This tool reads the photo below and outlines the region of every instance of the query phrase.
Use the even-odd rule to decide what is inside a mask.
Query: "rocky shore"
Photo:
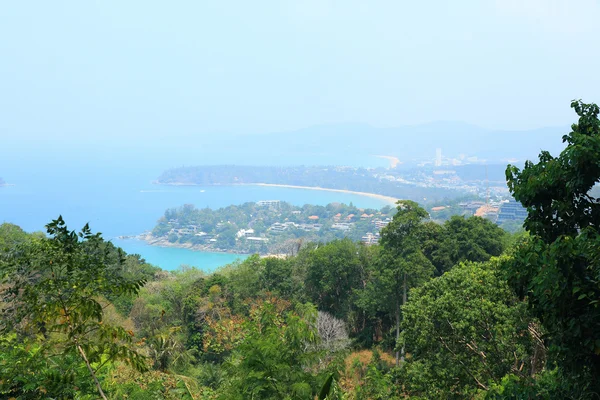
[[[202,244],[182,243],[174,242],[176,243],[169,242],[167,238],[164,237],[158,238],[154,236],[149,232],[145,232],[139,235],[127,236],[119,236],[118,239],[133,239],[145,241],[148,244],[154,246],[179,248],[188,249],[193,251],[197,251],[218,253],[241,254],[247,254],[238,251],[232,250],[228,250],[216,248],[209,245]]]

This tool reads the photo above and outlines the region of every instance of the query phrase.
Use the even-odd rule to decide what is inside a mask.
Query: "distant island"
[[[436,181],[409,181],[401,174],[393,169],[379,168],[370,169],[341,166],[306,166],[288,167],[242,166],[226,165],[222,166],[200,166],[175,168],[163,172],[154,183],[169,185],[229,185],[250,184],[275,185],[316,189],[354,192],[358,194],[386,196],[387,200],[394,199],[409,199],[426,204],[446,199],[452,199],[463,196],[467,192],[464,187],[447,185],[442,180]]]
[[[277,200],[266,200],[253,203],[247,203],[213,210],[208,208],[198,209],[191,205],[167,210],[154,229],[140,238],[152,245],[181,247],[204,251],[221,251],[237,253],[287,254],[302,242],[325,242],[346,237],[369,244],[378,243],[380,230],[390,222],[396,211],[395,207],[385,206],[379,210],[362,208],[338,203],[332,203],[326,206],[306,205],[299,207]]]
[[[0,176],[0,186],[2,186],[6,185],[6,183]]]

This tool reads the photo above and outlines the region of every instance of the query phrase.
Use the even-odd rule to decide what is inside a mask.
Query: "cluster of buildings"
[[[274,233],[278,233],[283,232],[289,229],[299,229],[305,231],[320,231],[322,227],[322,224],[316,223],[304,223],[286,222],[280,223],[279,222],[272,224],[269,228],[269,230]]]
[[[512,199],[503,203],[500,208],[496,220],[497,225],[507,221],[524,221],[527,216],[528,216],[527,209],[525,208],[519,203],[513,199]]]
[[[367,216],[371,219],[371,223],[375,228],[375,233],[369,232],[365,234],[365,235],[361,237],[361,242],[362,242],[368,245],[378,243],[380,239],[380,231],[392,221],[392,218],[388,217],[384,218],[371,218],[374,216],[372,215]],[[361,216],[361,220],[364,215]]]
[[[412,185],[424,188],[434,188],[456,190],[486,198],[490,195],[499,200],[509,198],[509,192],[504,180],[489,180],[485,177],[478,179],[471,179],[461,178],[455,169],[457,167],[472,164],[479,165],[483,171],[486,161],[477,157],[470,157],[463,154],[456,158],[451,158],[443,156],[441,147],[435,150],[435,157],[424,162],[416,164],[419,167],[426,167],[425,169],[408,171],[389,170],[385,172],[378,171],[372,176],[381,181],[387,181],[405,185]]]
[[[256,202],[256,205],[260,207],[268,207],[279,208],[280,204],[280,200],[262,200]]]
[[[366,244],[373,244],[378,243],[380,236],[380,230],[391,222],[392,218],[388,217],[382,217],[371,214],[363,213],[362,215],[356,214],[351,214],[344,216],[340,213],[333,216],[333,222],[330,226],[330,229],[344,232],[348,232],[355,228],[356,224],[361,221],[368,221],[373,227],[373,231],[368,233],[361,237],[361,241]],[[282,233],[289,230],[296,229],[302,230],[308,232],[317,232],[323,230],[324,224],[319,222],[319,217],[315,215],[307,217],[307,223],[300,223],[289,221],[273,223],[268,229],[272,234]],[[240,236],[249,234],[247,230],[240,230],[239,234]]]
[[[381,233],[377,232],[374,234],[370,232],[365,235],[361,237],[361,242],[366,244],[369,245],[378,243],[380,238],[380,234]]]
[[[238,239],[245,238],[247,241],[252,242],[259,243],[264,242],[268,242],[268,238],[261,237],[255,236],[255,230],[250,228],[248,229],[240,229],[236,234],[236,238]]]
[[[455,166],[468,164],[473,163],[481,163],[487,160],[480,159],[476,156],[469,156],[462,154],[455,158],[447,157],[442,155],[442,148],[435,148],[435,158],[432,160],[425,161],[418,164],[420,166],[424,166],[433,164],[433,166],[438,167],[445,165],[450,165]]]
[[[167,234],[174,234],[180,237],[185,236],[193,236],[197,238],[206,243],[212,243],[217,242],[216,235],[210,234],[199,230],[198,225],[188,225],[181,228],[177,220],[172,219],[167,222],[172,227]]]
[[[459,206],[465,211],[473,215],[489,219],[499,225],[508,221],[516,221],[520,222],[524,221],[528,214],[526,209],[518,202],[513,199],[506,200],[491,202],[476,201],[460,203]]]
[[[359,236],[364,244],[374,244],[379,242],[381,229],[391,222],[392,218],[380,212],[368,213],[368,210],[356,209],[354,213],[346,214],[338,213],[334,216],[325,218],[317,215],[302,215],[302,211],[298,210],[291,211],[293,218],[288,213],[284,215],[279,212],[281,204],[280,200],[263,200],[256,203],[259,207],[268,207],[280,216],[281,221],[272,223],[265,233],[252,225],[235,231],[235,240],[239,243],[259,243],[277,242],[275,235],[290,231],[293,235],[299,231],[315,233],[334,230],[357,239]],[[169,241],[173,242],[172,236],[176,236],[178,241],[183,238],[194,245],[209,245],[214,244],[218,241],[221,230],[226,229],[229,223],[223,221],[216,223],[211,233],[203,232],[200,225],[187,224],[177,219],[171,219],[167,221]],[[290,221],[286,216],[294,220]]]

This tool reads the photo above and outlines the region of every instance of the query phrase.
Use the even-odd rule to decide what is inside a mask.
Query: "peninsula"
[[[374,157],[385,159],[389,161],[390,163],[390,168],[396,168],[399,164],[403,164],[402,163],[399,158],[393,156],[383,155],[377,155]]]
[[[203,166],[175,168],[163,172],[154,183],[165,185],[197,185],[201,186],[220,185],[235,185],[246,184],[283,187],[316,190],[328,190],[377,197],[393,204],[399,199],[406,199],[425,204],[464,196],[465,192],[463,187],[451,187],[440,181],[425,179],[421,181],[410,181],[400,175],[392,169],[382,168],[367,169],[342,166],[306,166],[284,167],[246,166],[225,165],[223,166]]]
[[[203,251],[221,251],[235,253],[247,253],[276,254],[289,253],[289,250],[303,241],[314,242],[326,242],[347,237],[368,244],[378,243],[380,230],[390,222],[397,209],[391,206],[385,206],[379,210],[373,209],[357,208],[351,204],[331,203],[326,206],[306,205],[299,207],[277,200],[265,200],[254,203],[246,203],[213,210],[208,208],[198,209],[188,204],[179,208],[166,210],[151,233],[144,234],[140,237],[151,245],[180,247]]]

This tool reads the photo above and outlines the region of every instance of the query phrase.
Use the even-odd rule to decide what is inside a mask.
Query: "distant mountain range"
[[[277,165],[284,164],[303,164],[307,165],[344,164],[343,159],[377,155],[387,155],[397,157],[406,166],[435,158],[437,148],[441,149],[443,157],[456,158],[461,157],[475,157],[488,163],[501,164],[509,161],[522,162],[527,159],[536,159],[541,149],[548,150],[555,155],[563,149],[562,135],[569,132],[569,128],[556,127],[514,131],[494,131],[459,122],[437,122],[428,124],[390,128],[379,128],[364,124],[340,124],[316,126],[294,131],[264,134],[228,135],[217,135],[210,137],[198,137],[200,152],[207,155],[207,164],[215,162],[210,160],[212,153],[225,151],[220,162],[239,164],[234,160],[242,158],[241,164],[255,164],[257,160],[265,164]]]
[[[516,160],[520,163],[527,159],[536,159],[542,148],[556,155],[563,147],[562,136],[571,130],[567,127],[557,127],[515,131],[504,131],[490,130],[459,122],[437,122],[427,124],[384,128],[363,124],[336,124],[315,126],[292,131],[269,133],[210,133],[198,127],[197,131],[174,132],[161,136],[149,132],[146,138],[124,136],[118,147],[112,141],[94,142],[94,151],[90,153],[90,142],[86,139],[65,143],[65,149],[56,147],[58,142],[48,142],[44,149],[67,151],[74,157],[81,155],[81,165],[118,166],[122,168],[136,168],[156,171],[177,166],[206,165],[241,165],[284,166],[344,165],[356,167],[385,167],[390,165],[389,160],[373,157],[377,155],[397,157],[402,163],[399,168],[409,168],[425,161],[432,162],[436,156],[436,149],[440,147],[443,157],[456,158],[462,155],[486,160],[487,164],[506,164],[511,160]],[[24,143],[22,148],[12,150],[9,155],[28,152],[28,144]],[[42,152],[40,148],[30,162],[35,163],[42,159]],[[5,157],[0,162],[0,168],[11,166]]]

